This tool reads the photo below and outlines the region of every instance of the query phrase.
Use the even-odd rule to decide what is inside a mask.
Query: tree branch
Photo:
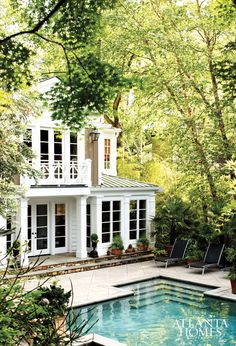
[[[67,3],[68,0],[60,0],[55,6],[48,14],[46,17],[45,17],[40,21],[36,25],[33,29],[28,30],[24,30],[14,34],[8,36],[3,39],[0,40],[0,45],[18,36],[28,34],[34,34],[46,23],[53,17],[55,13],[57,13],[60,8]]]

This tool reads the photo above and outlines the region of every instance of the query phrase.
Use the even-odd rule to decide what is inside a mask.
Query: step
[[[171,301],[191,306],[196,307],[202,309],[206,309],[207,308],[205,305],[201,304],[201,300],[195,300],[189,299],[186,297],[178,297],[175,295],[167,293],[163,295],[160,291],[160,294],[158,294],[150,299],[145,299],[141,300],[137,299],[131,299],[129,300],[131,308],[137,309],[143,307],[161,303],[163,302],[167,303],[167,302]]]
[[[162,291],[168,290],[166,291],[172,290],[177,292],[193,294],[197,296],[202,296],[202,294],[205,290],[202,289],[197,287],[192,286],[194,287],[183,286],[178,283],[174,283],[174,282],[170,284],[167,282],[158,282],[160,283],[155,283],[148,285],[142,286],[135,289],[134,290],[135,294],[137,294],[141,295],[147,293],[148,293],[151,291],[164,290]]]
[[[140,262],[149,261],[153,259],[153,254],[145,254],[147,255],[133,256],[127,256],[117,259],[110,260],[106,260],[95,262],[93,261],[85,263],[86,264],[81,263],[74,265],[69,266],[64,264],[58,265],[54,267],[48,266],[46,269],[32,270],[24,272],[24,269],[22,269],[22,273],[18,274],[17,276],[22,278],[26,277],[29,278],[37,276],[43,277],[52,276],[62,275],[72,273],[85,271],[110,267]],[[15,278],[16,275],[10,274],[5,277],[8,279]]]
[[[96,258],[76,259],[73,261],[63,263],[63,257],[61,263],[57,263],[49,264],[44,263],[47,259],[41,261],[41,257],[37,258],[36,260],[39,264],[34,268],[31,269],[35,271],[42,270],[59,267],[63,266],[68,267],[72,267],[76,265],[95,263],[117,259],[121,259],[132,258],[138,257],[146,255],[150,255],[151,258],[154,258],[154,256],[150,250],[146,250],[148,251],[137,251],[130,253],[126,253],[116,256],[112,255],[102,256]]]
[[[196,302],[202,301],[204,296],[201,294],[197,292],[184,292],[180,290],[175,290],[173,289],[167,290],[157,289],[159,290],[151,291],[135,295],[134,296],[132,300],[139,303],[149,301],[157,297],[166,297],[164,298],[168,299],[171,297],[183,299],[185,299],[189,301]],[[181,296],[178,295],[181,294]]]

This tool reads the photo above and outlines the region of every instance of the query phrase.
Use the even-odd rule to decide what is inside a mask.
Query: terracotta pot
[[[114,255],[121,255],[123,252],[123,250],[119,249],[111,249],[111,254]]]
[[[173,245],[165,245],[164,248],[167,253],[167,254],[169,257],[172,250]]]
[[[230,280],[231,282],[232,293],[235,294],[236,294],[236,280]]]
[[[143,244],[139,244],[138,246],[138,250],[141,251],[146,251],[148,248],[148,246]]]

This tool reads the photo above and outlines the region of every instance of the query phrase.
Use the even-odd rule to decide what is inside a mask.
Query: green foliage
[[[164,204],[157,205],[155,217],[153,219],[155,230],[151,233],[155,236],[156,246],[161,246],[167,244],[173,244],[174,240],[180,237],[191,238],[192,234],[196,232],[197,226],[196,213],[192,210],[190,205],[186,202],[179,198],[175,196],[169,196],[164,202]]]
[[[96,233],[92,233],[91,235],[91,239],[92,243],[96,243],[96,245],[99,241],[98,236]]]
[[[123,250],[124,248],[123,240],[122,239],[120,235],[115,235],[112,241],[111,247],[112,249],[116,249]]]
[[[149,245],[149,239],[147,239],[147,238],[143,236],[138,239],[136,244],[138,245],[136,246],[144,245],[142,246],[148,247]]]
[[[73,65],[73,71],[71,70],[69,75],[61,78],[59,83],[49,92],[49,104],[52,110],[52,115],[56,120],[60,119],[67,125],[71,127],[79,128],[83,127],[88,116],[94,112],[103,113],[108,108],[110,100],[114,97],[116,91],[123,83],[120,71],[109,64],[101,62],[99,58],[92,54],[90,54],[85,57],[81,57],[78,64],[74,60],[70,61],[71,69]]]
[[[32,112],[33,106],[31,109],[31,95],[22,91],[21,93],[13,95],[2,90],[1,89],[0,94],[1,103],[0,106],[0,120],[1,124],[0,133],[0,192],[1,197],[0,210],[0,215],[6,216],[6,215],[14,212],[17,202],[16,198],[22,195],[23,191],[21,187],[15,184],[15,180],[17,176],[22,175],[37,178],[37,173],[31,166],[29,161],[33,156],[32,152],[22,140],[22,139],[26,132],[26,117],[25,113],[29,112],[29,107]]]

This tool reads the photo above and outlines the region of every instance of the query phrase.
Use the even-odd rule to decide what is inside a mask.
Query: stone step
[[[62,275],[72,273],[85,271],[110,267],[140,262],[149,261],[153,259],[153,254],[150,253],[141,255],[139,252],[139,255],[133,256],[123,256],[123,255],[119,258],[113,258],[116,257],[111,255],[112,259],[95,260],[81,261],[77,261],[76,264],[69,263],[63,264],[58,264],[54,266],[50,265],[51,266],[41,266],[32,270],[24,272],[22,269],[22,274],[18,274],[18,277],[27,278],[38,276],[43,277]],[[7,275],[6,279],[10,279],[15,277],[14,273],[13,275]]]

